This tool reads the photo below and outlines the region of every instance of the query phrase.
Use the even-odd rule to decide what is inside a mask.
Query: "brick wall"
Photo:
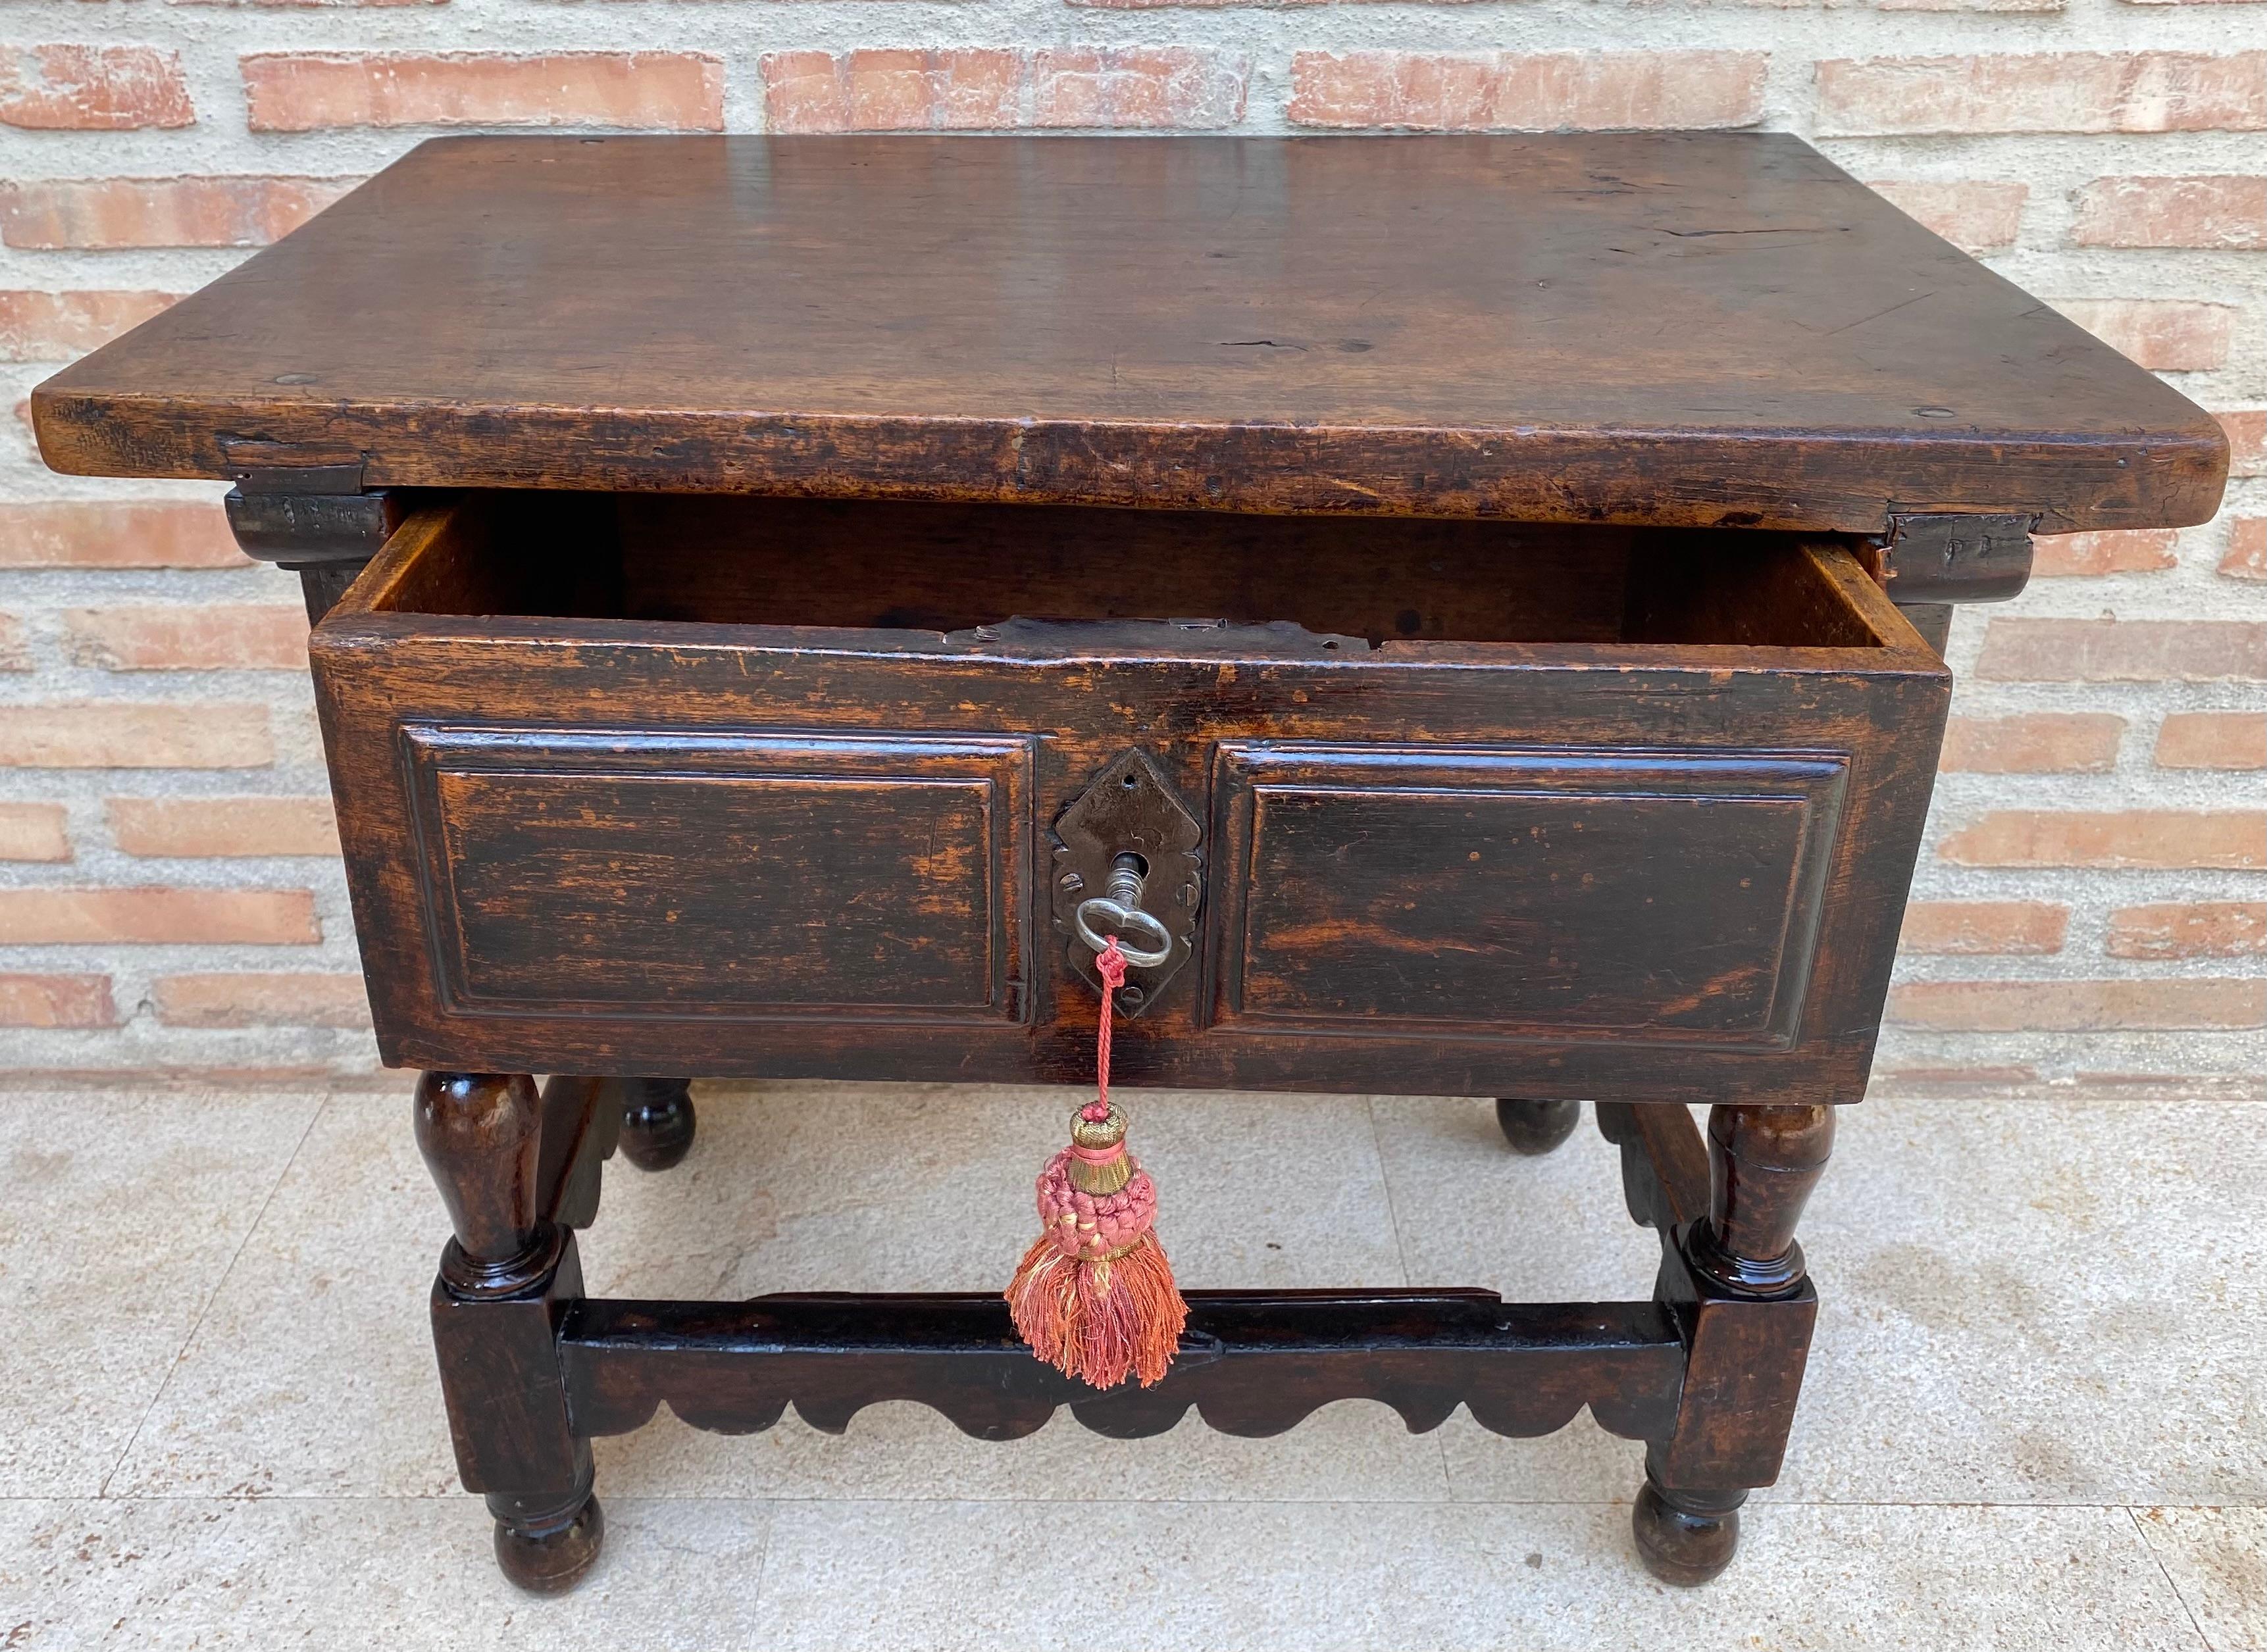
[[[19,414],[24,392],[56,365],[216,275],[434,128],[533,125],[703,131],[911,128],[1312,131],[1683,125],[1789,128],[2225,418],[2240,455],[2227,514],[2205,528],[2045,541],[2038,580],[2017,609],[1963,613],[1951,650],[1963,680],[1882,1064],[1909,1082],[2115,1085],[2146,1074],[2229,1088],[2267,1071],[2267,1],[1884,0],[1758,5],[1555,0],[1391,4],[1080,0],[399,0],[390,4],[15,0],[0,17],[0,357],[17,417],[0,428],[0,1064],[42,1070],[356,1071],[371,1059],[289,576],[245,564],[224,534],[212,488],[83,482],[43,472]]]

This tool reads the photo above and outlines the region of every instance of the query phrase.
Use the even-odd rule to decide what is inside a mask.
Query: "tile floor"
[[[0,1181],[0,1647],[662,1647],[1207,1648],[2153,1648],[2267,1649],[2267,1104],[1876,1100],[1852,1112],[1804,1232],[1824,1305],[1803,1410],[1782,1482],[1750,1504],[1742,1559],[1705,1591],[1668,1590],[1636,1568],[1625,1530],[1640,1449],[1581,1422],[1546,1442],[1500,1441],[1464,1421],[1412,1436],[1384,1408],[1347,1402],[1273,1442],[1213,1436],[1193,1419],[1161,1440],[1111,1443],[1062,1422],[1021,1443],[981,1444],[911,1406],[870,1409],[840,1439],[796,1422],[737,1440],[699,1436],[670,1420],[599,1447],[608,1552],[576,1595],[547,1603],[516,1596],[489,1563],[484,1509],[456,1489],[422,1316],[443,1218],[408,1136],[406,1094],[17,1094],[0,1100],[12,1151]],[[1547,1160],[1511,1158],[1484,1105],[1447,1100],[1144,1096],[1140,1148],[1160,1181],[1174,1257],[1187,1284],[1483,1283],[1528,1298],[1644,1295],[1654,1247],[1620,1215],[1615,1155],[1588,1128]],[[642,1295],[991,1286],[1026,1241],[1025,1177],[1057,1137],[1067,1099],[1056,1091],[788,1085],[701,1091],[702,1140],[685,1166],[657,1178],[615,1167],[583,1256],[595,1291]],[[911,1214],[941,1187],[957,1189],[963,1232],[908,1243]],[[1274,1157],[1295,1110],[1297,1179]]]

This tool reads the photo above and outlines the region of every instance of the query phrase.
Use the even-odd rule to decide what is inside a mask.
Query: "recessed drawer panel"
[[[1800,1020],[1846,778],[1845,759],[1798,754],[1353,746],[1251,742],[1223,746],[1215,778],[1223,907],[1215,922],[1216,1020],[1223,1028],[1398,1037],[1642,1041],[1765,1049],[1789,1048]]]
[[[1025,907],[1030,749],[1021,738],[599,733],[409,725],[401,733],[417,817],[418,864],[443,991],[457,1012],[552,1012],[572,1004],[600,1016],[767,1018],[867,1014],[897,1020],[1000,1020],[1020,1017],[1017,916]]]

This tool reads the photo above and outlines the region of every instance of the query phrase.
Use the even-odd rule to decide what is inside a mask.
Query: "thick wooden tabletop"
[[[281,442],[293,463],[361,456],[365,486],[474,485],[972,498],[1877,531],[1893,511],[2036,512],[2045,531],[2197,523],[2216,506],[2227,452],[2214,421],[2159,381],[1888,206],[1796,139],[1764,134],[1372,138],[488,137],[430,142],[239,269],[48,381],[33,398],[42,452],[61,471],[219,478]]]

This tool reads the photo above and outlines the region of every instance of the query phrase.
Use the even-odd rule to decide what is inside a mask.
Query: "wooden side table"
[[[512,138],[430,143],[237,271],[41,386],[33,409],[48,463],[76,473],[235,479],[231,515],[248,552],[299,572],[360,939],[384,1059],[419,1069],[415,1122],[454,1226],[433,1293],[434,1326],[463,1480],[488,1496],[505,1572],[537,1590],[571,1583],[600,1543],[589,1442],[671,1408],[701,1427],[763,1429],[788,1406],[838,1431],[862,1405],[911,1397],[994,1439],[1072,1414],[1114,1436],[1163,1431],[1194,1405],[1216,1429],[1272,1435],[1337,1398],[1373,1397],[1427,1429],[1462,1405],[1499,1434],[1547,1433],[1582,1408],[1647,1450],[1635,1535],[1659,1575],[1698,1583],[1730,1559],[1741,1500],[1777,1474],[1816,1309],[1794,1228],[1868,1068],[1947,703],[1947,605],[2020,590],[2035,532],[2191,524],[2215,509],[2227,450],[2205,413],[1781,135],[1658,134],[1574,137],[1273,140]],[[1087,1081],[1096,1006],[1089,920],[1105,888],[1155,960],[1133,972],[1117,1059],[1125,1083],[1493,1097],[1514,1148],[1547,1151],[1591,1100],[1663,1261],[1648,1300],[1517,1305],[1483,1290],[1192,1293],[1189,1331],[1165,1383],[1098,1393],[1038,1363],[994,1295],[765,1297],[737,1304],[591,1299],[576,1257],[610,1154],[661,1167],[690,1144],[692,1076]]]

